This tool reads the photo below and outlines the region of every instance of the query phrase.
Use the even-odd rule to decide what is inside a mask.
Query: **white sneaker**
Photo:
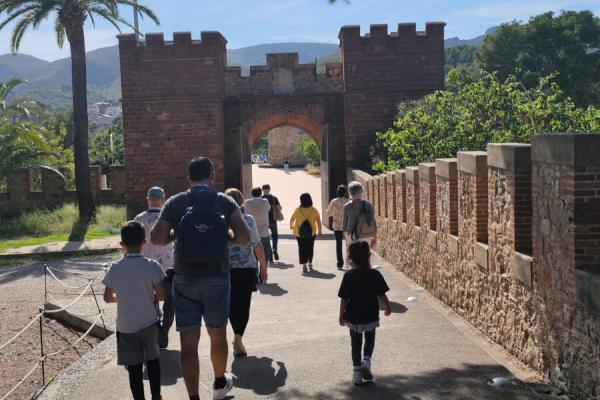
[[[362,379],[362,375],[360,370],[354,370],[353,373],[353,384],[356,385],[362,385],[363,381]]]
[[[308,271],[306,264],[303,264],[302,274],[303,273],[307,273]]]
[[[227,382],[224,388],[218,389],[213,389],[213,400],[221,400],[225,399],[226,395],[232,390],[233,386],[233,378],[231,374],[227,373],[225,375]]]
[[[313,265],[312,263],[308,263],[308,270],[312,272],[313,270]]]
[[[371,370],[371,366],[370,362],[364,361],[363,362],[361,366],[360,371],[362,378],[366,381],[371,381],[373,380],[373,376]]]

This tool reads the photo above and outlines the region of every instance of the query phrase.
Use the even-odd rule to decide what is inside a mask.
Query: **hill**
[[[496,32],[498,27],[496,26],[494,27],[488,28],[484,34],[470,39],[462,39],[455,37],[449,38],[445,40],[445,47],[450,48],[460,46],[473,46],[477,47],[482,45],[485,37]]]
[[[13,77],[18,76],[28,80],[29,84],[20,86],[15,92],[16,96],[32,98],[42,102],[52,109],[61,109],[71,107],[71,86],[70,59],[66,58],[51,62],[45,61],[26,54],[6,54],[0,56],[0,81],[5,81]],[[316,61],[321,71],[325,62],[334,62],[339,61],[339,48],[338,44],[316,43],[272,43],[233,49],[228,49],[228,65],[240,65],[244,74],[249,74],[249,65],[265,65],[267,53],[290,52],[299,52],[300,63],[311,63]],[[93,103],[99,101],[120,99],[120,76],[118,46],[112,46],[87,52],[89,102]],[[490,28],[485,34],[472,39],[464,40],[457,38],[450,38],[445,41],[446,48],[462,45],[476,46],[481,44],[486,35],[494,32],[496,28]]]

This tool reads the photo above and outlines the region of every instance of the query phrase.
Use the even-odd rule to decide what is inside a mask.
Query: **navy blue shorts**
[[[172,289],[173,301],[175,308],[177,331],[187,331],[199,329],[202,325],[202,319],[208,328],[218,329],[225,328],[228,322],[230,302],[230,295],[231,287],[229,274],[214,276],[201,276],[183,275],[175,274],[173,280]]]

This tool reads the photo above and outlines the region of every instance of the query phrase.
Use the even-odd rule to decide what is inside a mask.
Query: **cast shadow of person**
[[[313,269],[309,272],[302,274],[306,277],[314,278],[319,279],[328,279],[326,280],[332,279],[336,277],[336,274],[332,273],[324,273],[319,271],[315,269]]]
[[[275,362],[273,359],[266,357],[259,357],[252,356],[248,357],[235,358],[232,364],[232,372],[234,376],[234,387],[251,390],[258,395],[270,395],[276,393],[280,388],[285,386],[288,375],[287,369],[284,363],[280,361]]]
[[[161,372],[161,386],[171,386],[176,384],[181,377],[182,379],[182,373],[180,365],[180,351],[176,350],[161,350],[160,356]],[[145,371],[144,375],[144,379],[148,380],[147,372]]]
[[[280,287],[278,283],[262,283],[258,285],[257,286],[258,291],[262,294],[269,295],[277,297],[282,296],[288,293],[288,290],[286,290]]]
[[[394,301],[390,301],[390,302],[392,313],[405,313],[408,309],[407,307],[399,303]],[[381,302],[379,306],[381,311],[383,311],[384,310],[384,306]]]

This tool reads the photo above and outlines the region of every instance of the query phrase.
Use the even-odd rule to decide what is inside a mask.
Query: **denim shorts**
[[[199,329],[202,325],[202,319],[204,319],[205,324],[208,328],[219,329],[226,327],[229,315],[231,285],[230,284],[230,274],[214,276],[196,276],[175,274],[173,279],[172,290],[173,301],[175,308],[177,331],[187,331]]]

